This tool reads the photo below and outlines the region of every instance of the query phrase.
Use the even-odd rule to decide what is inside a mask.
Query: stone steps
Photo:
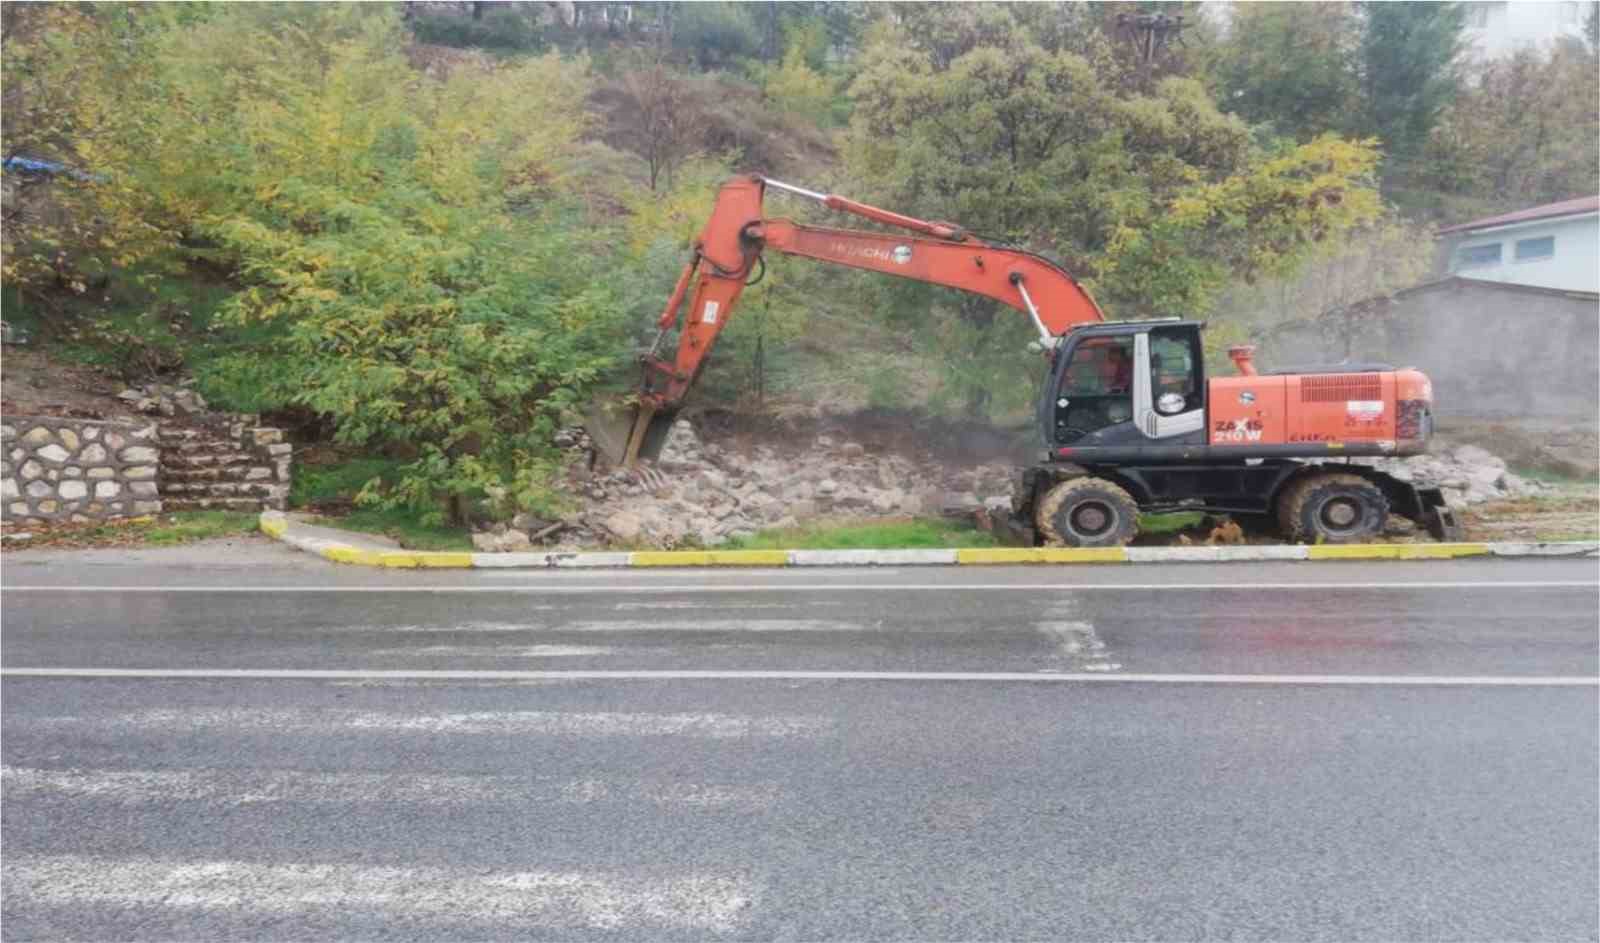
[[[266,509],[281,509],[282,503],[272,504],[257,498],[223,497],[185,497],[164,497],[162,503],[163,511],[224,510],[250,512]]]

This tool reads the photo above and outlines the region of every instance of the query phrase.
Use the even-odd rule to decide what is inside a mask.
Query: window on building
[[[1502,247],[1500,243],[1462,247],[1457,252],[1457,268],[1462,269],[1494,265],[1500,263],[1502,256]]]
[[[1551,236],[1539,238],[1520,240],[1516,242],[1514,256],[1516,261],[1529,261],[1554,257],[1554,238]]]

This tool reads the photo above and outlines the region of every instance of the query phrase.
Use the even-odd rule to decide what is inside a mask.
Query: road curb
[[[1600,541],[1407,544],[1218,546],[1097,548],[1006,548],[867,550],[693,550],[686,551],[473,553],[412,551],[365,546],[296,532],[296,524],[279,511],[265,511],[260,514],[259,529],[270,537],[333,562],[388,568],[451,568],[530,569],[680,567],[925,566],[1035,564],[1196,563],[1339,560],[1429,560],[1474,557],[1600,557]]]

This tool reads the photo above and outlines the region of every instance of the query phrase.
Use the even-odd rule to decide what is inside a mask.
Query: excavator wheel
[[[1038,505],[1036,516],[1037,526],[1047,546],[1089,547],[1109,547],[1126,545],[1136,534],[1138,527],[1138,507],[1126,490],[1104,478],[1082,477],[1059,482],[1048,490]]]
[[[1333,472],[1313,474],[1291,484],[1279,498],[1278,516],[1286,537],[1313,543],[1353,543],[1368,539],[1382,532],[1389,510],[1389,504],[1381,488],[1359,475]]]

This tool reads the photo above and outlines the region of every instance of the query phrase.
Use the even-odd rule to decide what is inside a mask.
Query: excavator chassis
[[[1014,545],[1037,546],[1044,544],[1035,517],[1044,495],[1059,482],[1081,478],[1096,478],[1112,483],[1127,492],[1141,513],[1195,512],[1271,516],[1291,485],[1319,471],[1354,474],[1381,489],[1390,513],[1409,519],[1439,541],[1460,541],[1463,531],[1438,487],[1418,486],[1365,465],[1337,463],[1316,464],[1286,460],[1270,460],[1251,465],[1246,463],[1090,465],[1045,462],[1022,470],[1013,492],[1011,516],[996,515],[996,535]]]

